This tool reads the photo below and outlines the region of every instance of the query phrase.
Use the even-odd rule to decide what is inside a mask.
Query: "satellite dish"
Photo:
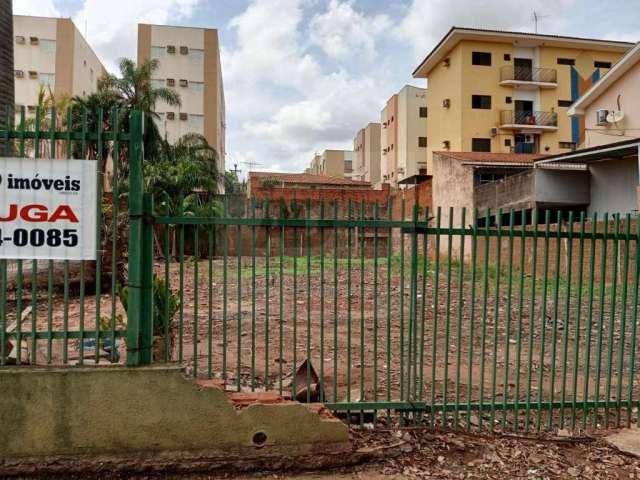
[[[625,117],[624,112],[620,111],[610,111],[607,116],[607,122],[610,123],[616,123],[621,121]]]

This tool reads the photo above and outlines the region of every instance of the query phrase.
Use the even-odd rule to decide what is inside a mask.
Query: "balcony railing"
[[[520,127],[524,126],[531,127],[557,127],[557,113],[553,112],[529,111],[515,111],[509,110],[507,111],[501,111],[501,126],[505,126],[512,125]]]
[[[557,84],[557,73],[556,69],[546,68],[518,67],[510,66],[505,66],[501,68],[501,82],[513,81],[522,82],[529,82],[548,83]]]

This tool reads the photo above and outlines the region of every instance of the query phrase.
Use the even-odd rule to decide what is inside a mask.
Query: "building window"
[[[184,79],[180,79],[179,83],[180,87],[188,87],[188,80]]]
[[[597,68],[604,68],[608,69],[611,68],[611,62],[601,61],[594,61],[594,67]]]
[[[171,78],[167,78],[166,81],[166,85],[169,87],[174,87],[175,85],[175,79]]]
[[[508,96],[506,97],[505,98],[505,103],[507,104],[511,104],[512,102],[512,97]]]
[[[167,45],[166,48],[167,53],[171,54],[175,54],[176,49],[175,46],[171,45]]]
[[[491,96],[487,95],[472,95],[472,109],[491,109]]]
[[[204,50],[191,48],[190,50],[189,48],[188,56],[189,60],[198,63],[203,61],[204,59]]]
[[[41,83],[51,88],[54,88],[55,80],[55,74],[49,73],[39,73],[39,77],[40,83]]]
[[[511,147],[511,138],[505,138],[504,142],[504,146],[507,147]]]
[[[167,120],[174,120],[175,118],[175,113],[173,112],[167,112],[166,115]]]
[[[167,50],[163,47],[157,46],[152,46],[151,48],[150,55],[152,59],[156,59],[161,58],[163,57],[166,51]]]
[[[422,148],[426,148],[427,146],[427,137],[418,137],[418,146]]]
[[[42,39],[39,42],[40,46],[40,50],[42,53],[51,54],[55,54],[56,48],[56,41],[54,40]]]
[[[491,152],[491,138],[472,138],[472,152]]]
[[[558,100],[558,106],[561,107],[569,107],[572,105],[573,101],[569,100]]]
[[[505,53],[504,56],[504,61],[511,61],[511,55],[509,53]]]
[[[419,114],[420,118],[427,118],[428,114],[428,110],[427,107],[419,107]]]
[[[180,46],[180,54],[184,55],[188,55],[189,51],[189,48],[186,46]]]
[[[472,52],[472,64],[474,65],[487,66],[491,66],[491,53],[489,52]]]
[[[574,59],[564,58],[557,58],[557,64],[560,65],[567,65],[571,66],[575,65],[575,61]]]
[[[204,83],[202,82],[198,82],[190,81],[189,84],[189,88],[192,92],[197,93],[202,93],[204,88]]]
[[[574,142],[559,142],[559,148],[564,149],[568,149],[575,150],[576,147],[576,143]]]
[[[188,120],[188,114],[184,112],[181,112],[179,115],[180,120],[184,121]]]

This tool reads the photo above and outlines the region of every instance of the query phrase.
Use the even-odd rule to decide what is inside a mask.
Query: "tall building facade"
[[[13,30],[12,7],[12,0],[0,0],[0,111],[4,111],[4,108],[13,106],[14,102],[13,49]],[[0,128],[5,128],[6,115],[2,115],[0,119]]]
[[[38,102],[38,95],[42,85],[52,92],[57,99],[67,96],[83,96],[96,91],[98,79],[106,72],[103,65],[88,43],[69,18],[56,18],[13,15],[13,31],[15,102],[17,107],[26,107],[28,114],[34,112]]]
[[[387,102],[381,113],[381,181],[396,186],[402,179],[418,174],[425,174],[427,167],[427,150],[428,140],[426,135],[428,110],[427,105],[427,90],[406,84],[398,93],[393,95]]]
[[[351,177],[354,180],[366,181],[375,185],[381,182],[381,146],[380,142],[381,128],[380,123],[371,123],[358,131],[354,140],[355,161],[353,165],[353,171]]]
[[[356,157],[355,151],[345,150],[326,149],[320,154],[316,153],[310,163],[309,167],[305,169],[305,173],[316,175],[323,175],[338,178],[351,178]]]
[[[173,88],[181,95],[181,107],[172,107],[160,101],[156,106],[156,111],[160,117],[158,124],[161,134],[165,135],[169,142],[174,142],[186,133],[198,133],[204,136],[212,147],[216,149],[219,158],[218,169],[223,173],[225,165],[225,102],[222,76],[218,33],[216,29],[138,24],[138,63],[152,58],[159,60],[159,68],[155,73],[152,82],[157,86]]]
[[[495,31],[453,27],[414,71],[414,77],[427,79],[429,93],[427,99],[429,118],[426,131],[428,142],[428,162],[430,168],[433,152],[441,150],[460,151],[534,153],[558,153],[569,151],[582,143],[584,138],[584,122],[566,115],[568,107],[609,69],[633,44],[622,42],[525,33]]]

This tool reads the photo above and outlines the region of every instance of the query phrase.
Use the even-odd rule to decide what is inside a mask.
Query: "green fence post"
[[[130,115],[129,166],[129,224],[130,228],[129,237],[128,275],[127,342],[127,365],[132,366],[147,364],[150,360],[149,344],[145,340],[147,336],[144,320],[148,314],[148,304],[144,298],[143,284],[145,279],[144,270],[145,264],[143,256],[144,235],[143,202],[144,193],[142,165],[144,152],[143,147],[143,120],[142,111],[134,110]]]

